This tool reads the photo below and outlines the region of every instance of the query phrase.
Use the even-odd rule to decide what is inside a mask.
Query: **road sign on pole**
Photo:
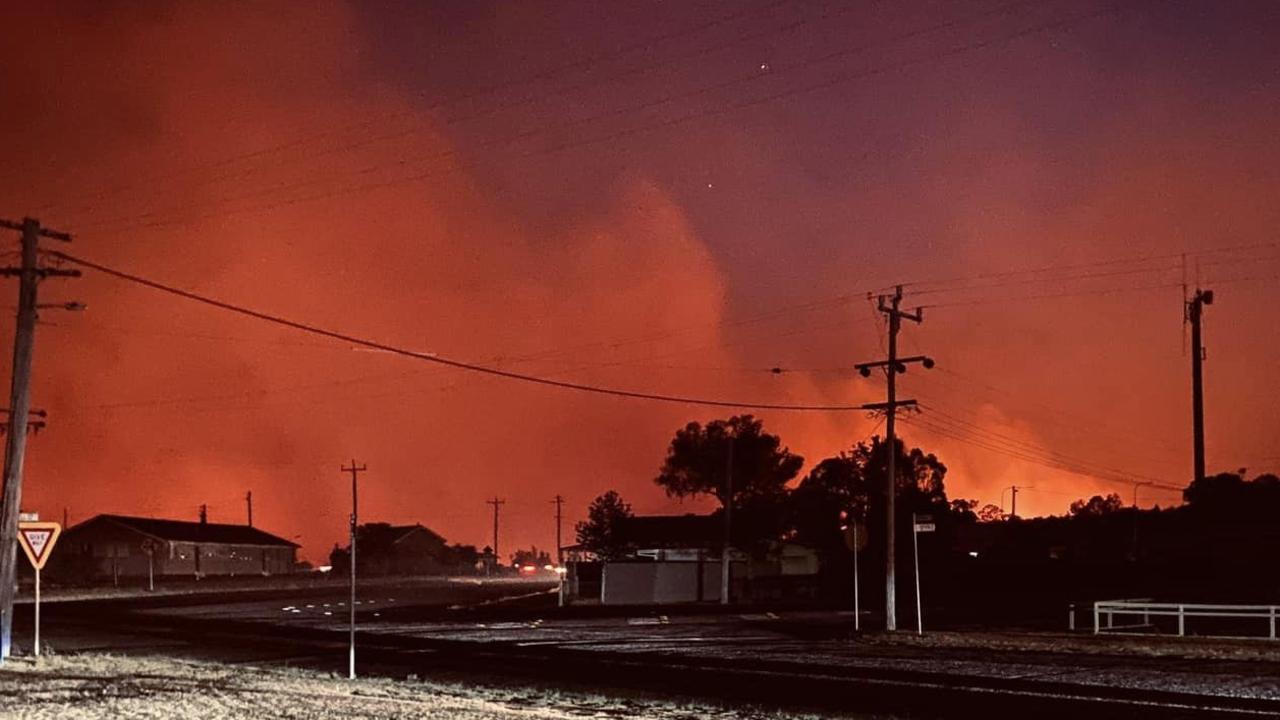
[[[33,655],[39,658],[40,652],[40,575],[61,532],[61,525],[55,522],[19,522],[18,527],[18,540],[34,569],[35,580],[34,597],[34,628]]]
[[[922,636],[922,604],[920,590],[920,574],[919,563],[918,534],[922,532],[933,532],[935,528],[931,515],[913,514],[913,548],[915,571],[915,581],[917,620],[917,634]]]
[[[148,558],[148,592],[154,592],[154,553],[161,549],[161,544],[151,538],[147,538],[141,544],[141,548]]]
[[[42,569],[46,562],[61,532],[61,525],[55,522],[20,522],[18,527],[20,544],[32,565],[36,570]]]

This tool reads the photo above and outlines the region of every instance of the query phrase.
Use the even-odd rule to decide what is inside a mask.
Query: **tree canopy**
[[[1245,480],[1246,469],[1233,473],[1221,473],[1194,481],[1184,490],[1184,498],[1192,512],[1204,516],[1219,518],[1235,517],[1245,519],[1274,518],[1280,511],[1280,478],[1272,474],[1257,475],[1253,480]]]
[[[882,523],[884,519],[870,509],[884,507],[885,480],[887,476],[888,445],[876,435],[868,442],[860,442],[849,450],[820,462],[809,472],[792,494],[790,500],[791,513],[790,526],[797,540],[821,546],[836,546],[840,512],[850,513],[869,527]],[[907,520],[912,512],[948,514],[954,510],[946,497],[944,482],[946,467],[933,455],[915,447],[908,451],[900,439],[896,441],[897,458],[895,462],[897,515]],[[973,516],[967,500],[953,508],[963,520]],[[872,533],[873,542],[879,536]]]
[[[1118,511],[1124,507],[1122,500],[1118,494],[1112,493],[1106,496],[1094,495],[1088,500],[1081,499],[1073,502],[1069,509],[1070,515],[1074,517],[1097,517]]]
[[[786,484],[798,474],[804,459],[790,452],[776,435],[764,432],[761,421],[750,415],[740,415],[724,420],[715,420],[704,425],[694,421],[678,430],[669,447],[667,456],[655,481],[671,497],[714,496],[724,506],[731,504],[735,507],[756,500],[778,500],[786,494]],[[732,446],[732,498],[728,497],[728,481],[730,446]]]
[[[596,498],[589,506],[587,519],[576,524],[577,543],[603,560],[617,559],[626,555],[628,547],[620,531],[621,525],[632,516],[630,505],[624,501],[616,491],[609,490]]]

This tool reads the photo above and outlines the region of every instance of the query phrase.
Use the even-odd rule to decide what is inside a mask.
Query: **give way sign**
[[[33,567],[38,570],[44,567],[61,532],[61,524],[54,522],[20,522],[18,526],[18,536],[19,542]]]

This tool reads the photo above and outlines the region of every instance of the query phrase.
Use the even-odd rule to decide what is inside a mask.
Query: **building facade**
[[[295,571],[298,544],[250,526],[158,519],[105,514],[96,516],[64,531],[57,552],[51,559],[52,570],[84,580],[126,577],[145,577],[151,572],[157,577],[189,577],[267,575],[287,574]]]

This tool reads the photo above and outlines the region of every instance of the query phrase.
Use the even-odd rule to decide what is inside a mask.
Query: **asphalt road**
[[[1280,717],[1280,659],[1247,662],[961,647],[925,647],[853,636],[851,615],[827,612],[737,611],[703,608],[679,613],[654,609],[556,608],[547,583],[466,579],[371,587],[358,596],[359,655],[364,671],[390,675],[454,674],[484,682],[528,682],[614,690],[637,689],[795,708],[934,717],[967,717],[974,714],[1034,714],[1051,717]],[[166,653],[232,661],[294,663],[337,670],[344,667],[348,596],[329,591],[62,604],[49,612],[45,635],[56,646]]]

